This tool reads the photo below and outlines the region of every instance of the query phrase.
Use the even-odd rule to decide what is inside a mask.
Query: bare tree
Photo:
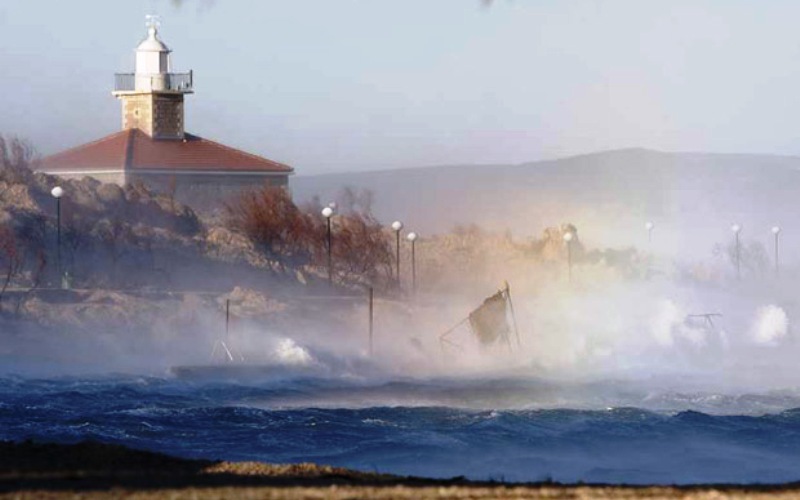
[[[29,285],[27,290],[23,294],[19,294],[15,307],[14,315],[19,316],[21,306],[35,290],[40,287],[47,267],[47,260],[44,248],[39,247],[35,253],[34,263],[30,273]]]
[[[333,249],[335,268],[345,279],[358,281],[365,280],[374,284],[382,278],[390,279],[392,272],[393,252],[388,238],[381,223],[374,218],[370,213],[358,212],[351,213],[337,217],[335,243]]]
[[[763,275],[769,267],[769,259],[768,254],[763,244],[754,240],[740,242],[738,250],[735,242],[731,242],[726,245],[723,250],[719,244],[714,248],[713,252],[716,256],[724,253],[732,267],[737,266],[737,259],[744,273],[755,275]]]
[[[0,310],[2,310],[2,299],[10,284],[13,278],[21,272],[24,264],[24,260],[15,235],[13,231],[6,223],[0,226],[0,263],[2,263],[3,276],[2,277],[2,286],[0,286]]]
[[[125,224],[119,215],[115,215],[111,217],[102,220],[94,227],[94,233],[105,249],[111,261],[112,267],[112,282],[116,284],[118,273],[118,266],[121,259],[128,251],[131,245],[136,245],[136,238],[129,225]]]
[[[10,184],[18,184],[29,180],[33,175],[29,167],[36,156],[35,148],[27,141],[14,137],[5,137],[0,134],[0,180]]]
[[[340,212],[344,214],[358,213],[363,214],[371,214],[374,202],[374,192],[368,189],[358,189],[351,186],[347,186],[342,189],[337,197],[337,201]]]
[[[244,192],[226,207],[229,222],[233,228],[242,232],[266,256],[283,266],[287,264],[298,265],[308,263],[314,248],[320,240],[321,224],[317,219],[301,211],[293,202],[288,192],[283,188],[266,185],[259,189]]]
[[[258,190],[246,192],[229,204],[227,210],[231,227],[242,232],[260,250],[269,258],[283,265],[302,265],[311,263],[321,267],[327,266],[327,226],[321,214],[322,205],[316,197],[301,209],[293,203],[289,194],[285,189],[267,186]],[[389,242],[380,222],[373,217],[370,211],[373,199],[371,192],[348,188],[338,198],[340,205],[332,221],[334,233],[332,248],[334,270],[339,279],[346,281],[376,281],[384,275],[389,276],[391,272],[392,254]]]
[[[62,247],[66,252],[69,263],[69,269],[73,271],[69,274],[73,274],[76,267],[76,257],[80,251],[88,248],[92,242],[91,235],[92,225],[90,221],[80,217],[70,216],[62,227]]]

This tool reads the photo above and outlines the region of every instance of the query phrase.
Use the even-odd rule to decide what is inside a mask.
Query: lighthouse
[[[112,94],[120,100],[122,105],[122,129],[138,129],[155,139],[184,139],[184,96],[193,93],[193,72],[173,73],[171,65],[171,51],[160,38],[158,32],[158,21],[152,16],[148,16],[147,36],[135,50],[135,73],[119,73],[115,75],[115,88]]]
[[[43,158],[35,168],[42,172],[67,178],[91,177],[100,181],[123,186],[142,182],[153,190],[171,193],[180,201],[188,204],[199,211],[215,210],[243,190],[268,186],[288,187],[288,178],[295,172],[291,166],[225,145],[185,131],[184,96],[193,93],[193,72],[173,72],[171,51],[160,37],[158,21],[152,16],[148,16],[146,37],[135,48],[134,73],[116,73],[113,94],[121,103],[121,130],[89,143]]]

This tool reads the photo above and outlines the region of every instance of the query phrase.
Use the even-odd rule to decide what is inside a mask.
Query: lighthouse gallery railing
[[[138,75],[134,73],[121,73],[115,74],[115,91],[155,90],[178,91],[185,91],[192,90],[193,86],[193,74],[191,71],[187,73],[171,73],[148,75]],[[143,80],[150,85],[143,85]]]

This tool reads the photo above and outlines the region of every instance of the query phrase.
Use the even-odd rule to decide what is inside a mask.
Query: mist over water
[[[0,439],[72,442],[90,438],[194,457],[293,462],[310,461],[397,473],[487,479],[636,482],[790,481],[800,465],[800,419],[796,363],[800,350],[795,331],[797,269],[789,226],[779,273],[774,270],[769,243],[746,218],[712,204],[714,215],[676,216],[668,226],[664,211],[649,243],[642,222],[633,235],[618,231],[617,209],[590,197],[575,205],[591,214],[577,217],[577,238],[570,281],[560,225],[541,238],[523,224],[489,226],[422,236],[417,246],[419,289],[415,296],[408,288],[408,251],[402,257],[404,293],[377,291],[374,336],[370,352],[366,291],[303,283],[291,271],[265,276],[260,291],[246,289],[245,283],[259,283],[252,268],[222,277],[189,262],[179,273],[192,276],[186,291],[65,291],[24,302],[25,313],[38,321],[0,323],[10,327],[0,346]],[[486,347],[461,322],[484,300],[507,282],[510,286],[519,335]],[[743,224],[740,273],[737,277],[729,220]],[[226,334],[225,306],[231,298],[233,320]],[[692,197],[681,192],[674,196],[691,205]],[[709,226],[721,233],[700,235]],[[445,344],[439,336],[453,328]],[[677,204],[665,194],[664,206]],[[602,241],[605,228],[613,237]]]
[[[70,442],[92,439],[192,457],[281,462],[311,461],[367,470],[438,477],[462,475],[476,479],[587,481],[634,483],[775,482],[795,480],[800,448],[800,396],[795,379],[798,344],[792,330],[797,304],[792,298],[794,269],[787,267],[781,277],[736,279],[728,262],[709,259],[714,278],[684,274],[680,263],[649,257],[646,266],[660,271],[645,278],[627,278],[601,264],[576,263],[571,284],[562,266],[532,269],[517,261],[488,262],[489,275],[509,276],[520,339],[483,348],[464,327],[450,336],[457,347],[440,345],[439,335],[457,323],[495,289],[485,282],[407,298],[380,297],[376,302],[374,353],[369,353],[366,298],[359,294],[335,300],[299,299],[301,311],[269,326],[255,319],[241,319],[224,337],[224,316],[217,305],[187,303],[196,316],[191,329],[174,322],[154,323],[137,336],[99,329],[68,331],[57,337],[31,331],[6,339],[0,355],[0,439]],[[220,338],[245,362],[228,364],[210,354]],[[322,324],[315,316],[339,319]]]
[[[219,340],[226,340],[234,357],[245,364],[264,367],[263,374],[226,374],[224,381],[260,384],[275,380],[325,380],[350,386],[339,394],[321,391],[269,402],[283,406],[342,406],[421,405],[492,409],[643,407],[665,394],[684,394],[686,398],[656,409],[756,413],[763,408],[731,405],[705,406],[704,396],[790,395],[783,404],[766,404],[767,411],[793,408],[796,385],[795,364],[800,348],[791,326],[798,304],[790,296],[791,283],[773,278],[750,283],[727,277],[723,283],[682,282],[664,276],[641,281],[602,277],[602,271],[576,265],[574,282],[568,284],[560,272],[554,277],[517,274],[518,280],[510,282],[520,340],[512,333],[509,345],[481,346],[464,325],[452,331],[450,345],[440,343],[439,336],[464,318],[492,289],[461,290],[449,296],[419,296],[409,301],[377,300],[373,355],[369,353],[366,298],[353,295],[332,307],[346,319],[339,324],[311,325],[290,317],[280,327],[243,319],[225,339],[223,317],[215,310],[198,311],[197,328],[157,328],[138,336],[99,330],[72,331],[66,328],[62,337],[31,331],[6,339],[0,354],[2,373],[30,376],[100,376],[113,372],[172,378],[178,366],[225,365],[221,348],[211,357]],[[461,387],[458,398],[447,392],[414,390],[443,381]],[[469,387],[494,380],[493,397],[471,396]],[[550,396],[518,389],[527,382],[547,384]],[[405,391],[393,392],[386,388],[392,383],[409,384]]]

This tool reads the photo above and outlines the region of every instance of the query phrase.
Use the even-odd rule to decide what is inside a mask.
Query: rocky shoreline
[[[490,481],[470,481],[460,477],[442,480],[360,472],[341,468],[311,464],[280,465],[261,463],[235,463],[205,460],[190,460],[113,445],[88,442],[68,445],[27,442],[0,442],[0,498],[200,498],[204,499],[229,498],[416,498],[694,498],[797,498],[800,494],[800,484],[738,486],[732,485],[656,486],[568,485],[548,482],[519,484]]]

